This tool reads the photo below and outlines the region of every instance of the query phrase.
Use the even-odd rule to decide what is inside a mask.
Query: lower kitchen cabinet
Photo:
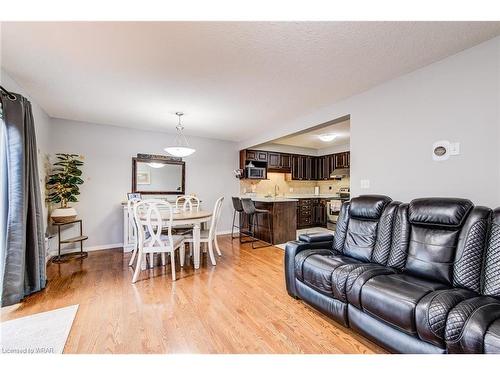
[[[311,227],[318,226],[326,227],[327,220],[326,209],[326,200],[317,198],[313,198],[311,199],[299,199],[299,202],[297,206],[297,228],[299,229]]]

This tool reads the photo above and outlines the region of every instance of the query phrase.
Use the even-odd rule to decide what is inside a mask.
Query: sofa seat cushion
[[[448,288],[447,286],[437,282],[429,281],[405,274],[394,274],[388,275],[375,276],[365,283],[361,290],[361,305],[363,310],[367,313],[408,334],[416,336],[415,312],[417,304],[425,295],[436,290]]]
[[[344,302],[347,302],[347,294],[353,287],[358,278],[364,279],[366,281],[377,275],[392,274],[396,272],[392,269],[375,263],[353,263],[340,266],[335,269],[332,274],[332,289],[335,298]]]
[[[484,353],[489,354],[500,354],[500,319],[498,319],[490,325],[485,335],[484,342]]]
[[[302,281],[308,286],[320,292],[333,297],[332,284],[332,274],[335,269],[343,265],[355,263],[359,263],[359,261],[355,259],[338,254],[331,253],[327,254],[313,254],[304,259],[302,263],[301,270]]]
[[[447,289],[431,292],[421,299],[417,305],[415,317],[416,323],[416,327],[418,335],[422,340],[443,348],[446,347],[444,338],[446,323],[448,315],[453,308],[461,302],[467,299],[477,296],[475,292],[465,289],[455,288],[457,289]]]

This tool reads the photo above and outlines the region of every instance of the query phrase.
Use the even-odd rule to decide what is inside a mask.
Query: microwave
[[[262,167],[247,167],[247,178],[252,179],[264,179],[266,176],[266,168]]]

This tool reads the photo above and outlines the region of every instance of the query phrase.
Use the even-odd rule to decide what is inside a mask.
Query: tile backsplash
[[[240,180],[240,194],[251,193],[255,193],[258,195],[274,194],[275,185],[277,185],[279,189],[279,195],[304,194],[313,194],[315,186],[319,186],[320,190],[320,194],[337,193],[340,187],[349,187],[350,183],[349,177],[342,178],[341,180],[317,181],[301,181],[291,180],[290,175],[283,173],[268,173],[268,180]]]

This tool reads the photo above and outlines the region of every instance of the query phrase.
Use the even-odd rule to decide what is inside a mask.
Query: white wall
[[[47,167],[47,157],[50,152],[51,119],[39,105],[28,95],[26,91],[17,84],[8,74],[4,69],[0,69],[0,81],[2,86],[11,92],[18,93],[26,97],[31,102],[35,128],[38,154],[38,159],[39,179],[42,201],[44,230],[46,230],[48,219],[47,221],[48,207],[45,201],[45,179]]]
[[[175,135],[165,133],[151,132],[58,119],[52,119],[52,153],[63,152],[85,155],[83,173],[85,182],[81,187],[80,202],[74,205],[84,222],[84,230],[89,236],[86,246],[94,248],[123,243],[123,230],[121,202],[125,201],[127,192],[131,192],[132,157],[138,153],[165,154],[163,148],[173,142]],[[232,216],[231,196],[239,192],[238,180],[233,176],[233,170],[238,167],[239,160],[237,143],[204,138],[188,137],[189,142],[197,151],[192,155],[184,159],[186,163],[186,193],[195,193],[203,202],[203,209],[212,210],[217,198],[223,195],[225,198],[219,231],[230,231]]]
[[[351,157],[351,189],[353,196],[368,193],[386,194],[395,199],[406,201],[416,197],[429,196],[454,196],[470,198],[477,204],[500,207],[500,36],[484,43],[421,69],[378,86],[368,91],[323,108],[289,123],[274,127],[270,132],[239,143],[240,149],[259,144],[350,114],[351,137],[350,141]],[[444,162],[432,162],[431,151],[433,142],[442,139],[460,142],[462,154]],[[360,179],[370,179],[370,189],[360,189]]]

